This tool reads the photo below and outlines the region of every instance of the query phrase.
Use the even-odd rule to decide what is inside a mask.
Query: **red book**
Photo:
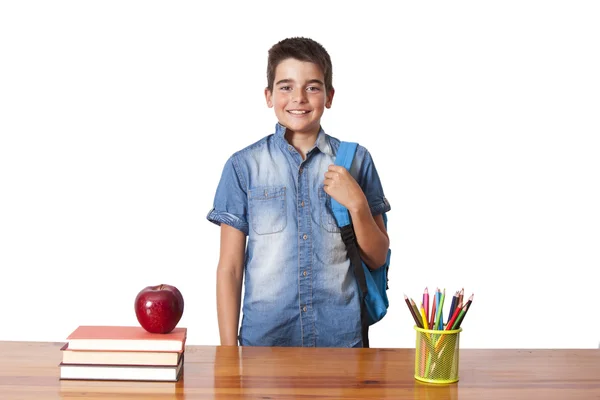
[[[121,351],[161,351],[176,352],[183,351],[187,334],[187,328],[176,328],[169,333],[164,334],[148,332],[139,326],[80,326],[67,337],[69,350],[98,350]]]

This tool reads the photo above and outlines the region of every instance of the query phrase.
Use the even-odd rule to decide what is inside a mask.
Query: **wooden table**
[[[272,348],[197,346],[186,346],[184,374],[178,383],[139,382],[60,381],[58,365],[61,360],[60,343],[26,342],[0,342],[0,399],[20,400],[73,399],[255,399],[464,399],[566,399],[600,399],[600,350],[486,350],[464,349],[460,351],[460,382],[448,385],[436,385],[420,383],[414,379],[414,349],[337,349],[315,348]]]

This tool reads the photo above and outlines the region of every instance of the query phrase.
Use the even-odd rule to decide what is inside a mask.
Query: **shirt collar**
[[[333,153],[330,141],[330,137],[325,132],[321,126],[320,128],[314,147],[318,148],[321,152],[328,155],[333,156]],[[276,127],[275,136],[280,145],[281,149],[285,149],[290,145],[285,138],[286,127],[277,122]]]

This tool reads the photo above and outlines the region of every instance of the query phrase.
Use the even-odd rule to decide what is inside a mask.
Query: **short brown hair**
[[[280,62],[290,58],[296,59],[300,61],[311,62],[317,65],[323,73],[325,82],[325,88],[327,93],[333,90],[332,79],[332,65],[330,57],[328,53],[322,45],[312,39],[300,37],[295,37],[282,40],[270,48],[268,52],[267,79],[267,89],[272,92],[275,76],[275,71]]]

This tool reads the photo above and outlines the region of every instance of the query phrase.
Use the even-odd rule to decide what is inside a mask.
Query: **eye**
[[[291,89],[291,87],[289,86],[281,86],[280,85],[279,90],[284,91],[290,91]]]
[[[317,86],[308,86],[306,90],[310,92],[316,92],[320,91],[320,88]]]

